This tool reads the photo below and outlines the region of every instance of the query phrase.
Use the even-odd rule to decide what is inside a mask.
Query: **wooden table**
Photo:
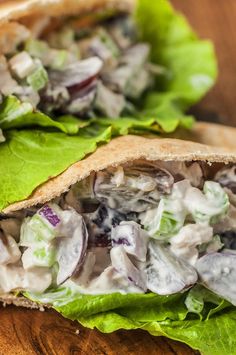
[[[202,38],[208,38],[214,41],[219,64],[219,77],[216,85],[197,107],[196,113],[198,113],[198,116],[208,111],[210,117],[215,117],[213,113],[217,113],[218,118],[221,123],[236,126],[236,30],[236,0],[228,0],[224,1],[220,0],[171,0],[175,7],[186,14],[191,24]]]
[[[142,331],[119,331],[113,334],[105,335],[95,331],[84,329],[77,324],[64,319],[53,311],[39,312],[11,307],[0,309],[1,314],[0,331],[1,336],[0,347],[0,355],[25,354],[57,354],[116,355],[130,354],[139,355],[168,355],[172,354],[185,355],[197,354],[185,345],[163,338],[153,337]],[[236,113],[234,112],[236,104],[236,37],[235,33],[236,1],[232,0],[223,1],[219,0],[173,0],[174,5],[186,13],[191,23],[197,30],[201,37],[210,38],[215,42],[220,68],[220,73],[217,85],[195,109],[195,112],[200,113],[208,111],[218,113],[221,122],[232,125],[236,125]]]

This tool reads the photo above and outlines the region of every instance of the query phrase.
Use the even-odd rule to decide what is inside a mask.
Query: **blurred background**
[[[236,126],[236,0],[184,0],[171,0],[176,9],[181,10],[187,17],[189,21],[198,33],[200,37],[210,39],[214,42],[218,59],[219,67],[219,77],[216,85],[201,103],[191,111],[197,115],[199,119],[204,119],[212,121],[216,120],[219,122]]]

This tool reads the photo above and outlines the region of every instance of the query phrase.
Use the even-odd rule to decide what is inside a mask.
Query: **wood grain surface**
[[[208,113],[208,117],[217,118],[221,123],[236,126],[236,30],[236,0],[171,0],[175,7],[187,15],[189,21],[202,38],[210,39],[214,42],[218,59],[219,67],[219,76],[216,85],[197,107],[196,113],[201,117]]]
[[[0,355],[49,354],[63,354],[114,355],[118,354],[151,355],[193,355],[197,353],[184,345],[161,337],[154,337],[142,331],[119,331],[112,334],[102,334],[96,331],[85,329],[81,327],[75,322],[64,319],[58,314],[52,311],[41,312],[8,306],[0,309]],[[172,0],[174,5],[185,13],[194,27],[203,38],[209,38],[214,41],[219,59],[220,73],[217,85],[195,109],[198,114],[209,112],[212,118],[216,112],[221,122],[232,125],[236,125],[236,33],[235,29],[236,5],[236,0]]]
[[[143,331],[120,331],[107,335],[100,333],[97,331],[85,329],[79,326],[78,323],[66,320],[51,310],[41,312],[9,306],[1,309],[0,335],[0,355],[7,355],[42,354],[49,355],[65,354],[78,355],[108,355],[125,355],[129,354],[142,355],[148,354],[151,355],[163,355],[168,354],[177,355],[191,355],[195,353],[187,347],[177,342],[167,340],[163,338],[153,337]]]

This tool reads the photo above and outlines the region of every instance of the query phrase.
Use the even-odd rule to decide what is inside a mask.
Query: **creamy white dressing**
[[[37,267],[48,267],[52,266],[55,262],[54,258],[50,255],[55,253],[55,249],[53,246],[49,245],[45,245],[42,249],[42,247],[38,249],[37,248],[27,248],[23,253],[21,258],[23,267],[26,270],[31,269]],[[42,256],[39,255],[42,254]]]
[[[213,253],[206,255],[199,259],[196,265],[200,278],[201,283],[206,287],[230,302],[236,306],[236,254],[230,251],[226,253]]]
[[[163,164],[134,165],[131,167],[119,167],[108,172],[102,172],[73,186],[66,195],[42,207],[31,217],[23,218],[23,214],[0,220],[0,225],[3,234],[0,240],[0,292],[6,293],[16,290],[25,290],[38,293],[49,292],[51,287],[61,286],[63,288],[70,287],[73,298],[74,291],[86,294],[106,294],[114,292],[127,293],[152,291],[162,295],[180,292],[190,287],[197,281],[196,266],[201,255],[213,253],[225,247],[216,233],[236,231],[236,208],[234,204],[235,196],[231,190],[228,197],[228,188],[222,189],[219,184],[214,182],[205,182],[202,190],[196,187],[202,185],[202,171],[197,162],[189,166],[173,162],[172,169],[190,177],[172,184],[172,178],[166,169],[170,162]],[[99,204],[97,186],[103,190],[102,194],[105,198],[94,213],[83,213],[84,204],[88,201]],[[129,216],[119,210],[124,204],[129,213]],[[135,203],[142,212],[130,213],[137,209]],[[126,218],[136,219],[126,222]],[[140,198],[146,203],[140,204]]]
[[[92,280],[88,287],[84,288],[79,286],[79,292],[86,294],[90,294],[94,295],[99,294],[104,294],[119,293],[123,294],[132,293],[142,293],[142,290],[129,282],[125,276],[115,270],[114,266],[108,266],[99,276]]]
[[[181,259],[179,259],[171,253],[169,252],[168,248],[160,244],[154,240],[150,240],[146,273],[147,275],[147,285],[148,289],[155,293],[162,295],[166,295],[175,293],[180,292],[189,287],[197,282],[197,274],[194,268],[190,265]]]
[[[134,265],[129,258],[125,251],[124,247],[122,246],[118,246],[113,248],[112,248],[110,253],[111,259],[111,263],[115,270],[122,275],[125,280],[126,278],[129,285],[129,283],[133,286],[135,286],[139,288],[144,291],[146,291],[146,281],[145,274]]]
[[[117,292],[126,293],[144,292],[142,288],[146,289],[145,274],[140,264],[138,267],[129,259],[123,247],[119,246],[111,249],[109,253],[108,248],[93,248],[87,254],[81,273],[77,278],[73,278],[73,280],[80,290],[80,292],[90,294],[104,294]]]
[[[3,293],[8,293],[14,290],[27,290],[33,292],[43,293],[50,285],[52,281],[52,276],[50,270],[43,268],[35,268],[28,271],[24,270],[24,268],[20,266],[14,265],[0,265],[0,291]]]
[[[205,220],[205,216],[204,218],[204,214],[209,221],[213,216],[217,216],[222,213],[222,208],[221,201],[219,200],[211,200],[206,197],[201,191],[196,188],[188,188],[185,195],[184,202],[185,205],[187,209],[193,216],[195,220],[201,222],[201,217],[197,216],[199,212],[203,217],[203,223]]]
[[[207,225],[215,223],[226,215],[229,207],[229,203],[228,196],[218,183],[207,181],[204,185],[204,192],[192,186],[188,180],[183,180],[174,184],[172,192],[169,196],[162,198],[157,208],[144,212],[141,216],[141,221],[151,237],[161,239],[170,237],[176,234],[183,226],[187,218],[194,220],[197,223]],[[213,218],[215,221],[211,222]]]
[[[193,265],[195,264],[198,258],[199,254],[197,247],[202,244],[207,243],[211,241],[213,237],[213,228],[209,226],[205,225],[197,224],[188,224],[181,229],[177,234],[170,239],[170,249],[173,254],[177,257],[182,259],[188,262]]]
[[[111,235],[112,245],[117,246],[122,245],[127,254],[134,256],[137,260],[145,262],[146,258],[147,249],[148,237],[147,233],[143,230],[142,230],[140,225],[135,222],[131,221],[126,221],[128,222],[123,221],[116,227],[112,229]]]
[[[158,204],[162,195],[170,194],[171,189],[174,181],[172,176],[158,164],[150,163],[145,163],[143,167],[138,163],[125,168],[120,167],[117,169],[110,169],[106,171],[102,171],[97,173],[94,185],[94,196],[100,201],[105,203],[111,208],[116,209],[124,213],[131,212],[142,212]]]

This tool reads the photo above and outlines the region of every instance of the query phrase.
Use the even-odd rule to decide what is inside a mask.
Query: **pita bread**
[[[222,125],[203,122],[197,122],[191,131],[186,130],[178,131],[171,136],[177,138],[189,140],[200,143],[208,145],[215,147],[223,147],[226,149],[236,150],[236,128],[231,127]]]
[[[109,144],[102,146],[94,153],[85,159],[74,164],[60,175],[50,180],[41,186],[37,188],[29,199],[14,204],[6,208],[4,212],[8,213],[48,201],[68,190],[71,185],[86,177],[93,171],[98,171],[113,166],[130,162],[137,159],[156,160],[163,160],[188,161],[195,160],[206,161],[210,163],[236,163],[236,128],[227,127],[214,124],[202,123],[198,123],[189,135],[194,141],[187,141],[174,138],[148,138],[130,135],[113,139]],[[0,296],[0,300],[5,305],[12,304],[29,308],[36,308],[43,311],[47,305],[40,305],[22,297],[17,297],[13,295]],[[181,138],[181,131],[175,135]],[[219,147],[219,145],[224,145],[224,147]]]
[[[4,303],[3,304],[3,306],[12,305],[12,304],[19,307],[31,308],[32,309],[37,309],[41,311],[44,311],[44,307],[50,308],[51,307],[47,306],[40,305],[27,299],[23,297],[18,297],[14,295],[8,295],[0,297],[0,302]]]
[[[45,15],[50,16],[73,15],[77,14],[79,15],[84,14],[91,13],[95,11],[114,9],[120,11],[131,12],[135,5],[135,0],[18,0],[11,0],[0,3],[0,24],[7,23],[5,22],[19,20],[24,17],[30,16]]]

